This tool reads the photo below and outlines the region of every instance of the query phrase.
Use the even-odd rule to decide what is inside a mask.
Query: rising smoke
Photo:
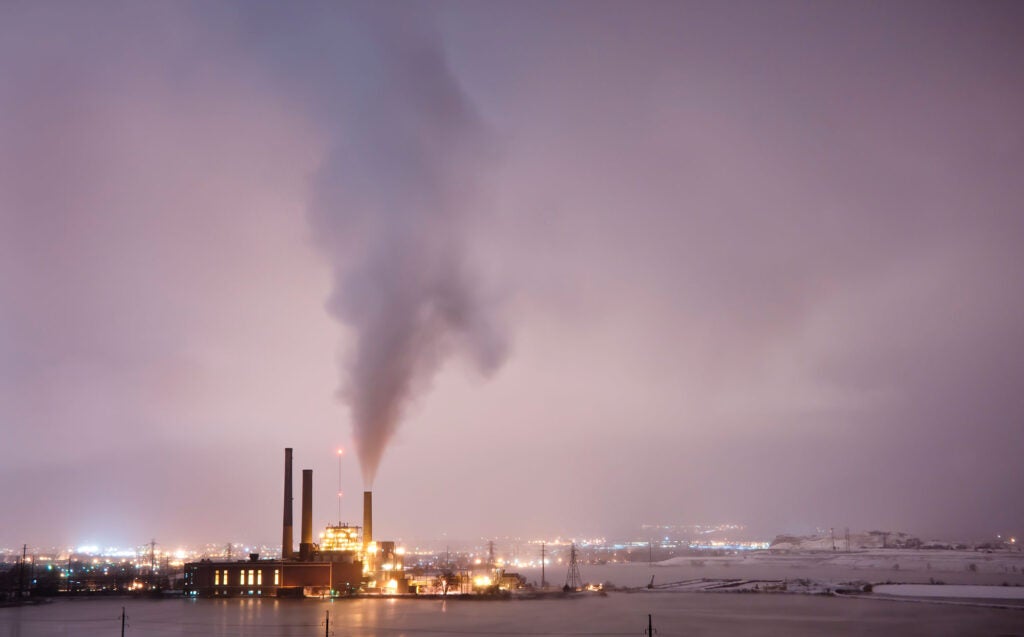
[[[484,374],[496,370],[505,356],[505,342],[489,315],[466,255],[464,229],[478,211],[476,194],[480,169],[489,154],[484,126],[450,70],[439,42],[413,18],[369,12],[363,15],[367,64],[356,71],[361,75],[356,96],[346,98],[349,116],[316,179],[314,200],[310,210],[311,225],[334,270],[333,290],[327,305],[331,314],[354,332],[354,345],[343,363],[347,375],[340,393],[351,409],[355,441],[366,486],[372,485],[386,446],[401,422],[409,401],[424,390],[446,356],[464,352]]]

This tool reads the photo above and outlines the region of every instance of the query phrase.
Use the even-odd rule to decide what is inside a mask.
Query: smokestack
[[[364,491],[363,516],[363,536],[364,550],[373,541],[372,528],[372,491]]]
[[[292,448],[285,448],[285,455],[284,507],[283,518],[282,559],[288,559],[292,558],[294,553],[293,532],[292,472]]]
[[[313,500],[312,491],[312,470],[305,468],[302,472],[302,513],[301,526],[300,559],[307,560],[311,558],[313,549],[312,534],[313,536],[312,523],[312,504]]]

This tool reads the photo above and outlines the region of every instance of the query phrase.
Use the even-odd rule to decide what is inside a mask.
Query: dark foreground
[[[1024,611],[818,596],[755,594],[619,593],[607,596],[560,600],[502,601],[471,603],[449,600],[360,599],[339,601],[287,600],[62,600],[49,605],[0,609],[0,636],[19,637],[62,635],[84,637],[119,635],[121,606],[127,606],[127,635],[166,636],[189,635],[228,636],[242,635],[292,637],[324,635],[325,611],[330,612],[332,634],[340,636],[402,635],[642,635],[651,612],[657,636],[852,635],[1024,635]]]

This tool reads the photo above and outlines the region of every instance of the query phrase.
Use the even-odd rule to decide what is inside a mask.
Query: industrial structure
[[[186,564],[184,574],[185,595],[197,597],[246,596],[260,597],[307,596],[335,596],[355,593],[365,588],[368,573],[363,565],[373,562],[373,551],[377,547],[365,536],[359,541],[359,528],[345,525],[331,526],[320,536],[322,544],[313,543],[313,470],[302,470],[302,484],[299,552],[296,556],[293,541],[292,448],[285,448],[284,501],[281,558],[274,560],[260,559],[258,554],[251,554],[248,560],[232,561],[203,560]],[[370,528],[372,511],[364,511],[365,526]],[[369,503],[373,497],[367,491],[364,501]]]
[[[453,573],[449,564],[432,575],[419,568],[415,577],[404,568],[405,551],[393,541],[375,541],[373,526],[373,495],[370,490],[363,493],[363,527],[342,523],[328,525],[315,542],[313,532],[313,472],[307,468],[302,471],[301,513],[298,552],[294,550],[292,467],[292,448],[285,448],[284,500],[281,555],[280,559],[261,559],[258,553],[250,554],[248,560],[203,560],[184,564],[184,592],[187,597],[319,597],[352,595],[357,593],[395,595],[423,593],[471,593],[523,587],[523,579],[515,574],[506,574],[494,564],[493,545],[485,575],[476,575],[472,569]]]

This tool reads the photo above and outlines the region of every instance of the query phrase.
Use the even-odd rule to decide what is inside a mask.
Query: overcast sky
[[[904,530],[937,537],[1024,532],[1024,38],[1024,6],[1011,2],[582,2],[431,3],[7,2],[0,8],[0,545],[279,542],[283,447],[295,447],[295,469],[315,469],[315,526],[336,520],[340,445],[344,520],[359,523],[363,485],[374,483],[376,536],[397,538],[625,534],[645,523],[739,522],[767,535],[824,527]]]

